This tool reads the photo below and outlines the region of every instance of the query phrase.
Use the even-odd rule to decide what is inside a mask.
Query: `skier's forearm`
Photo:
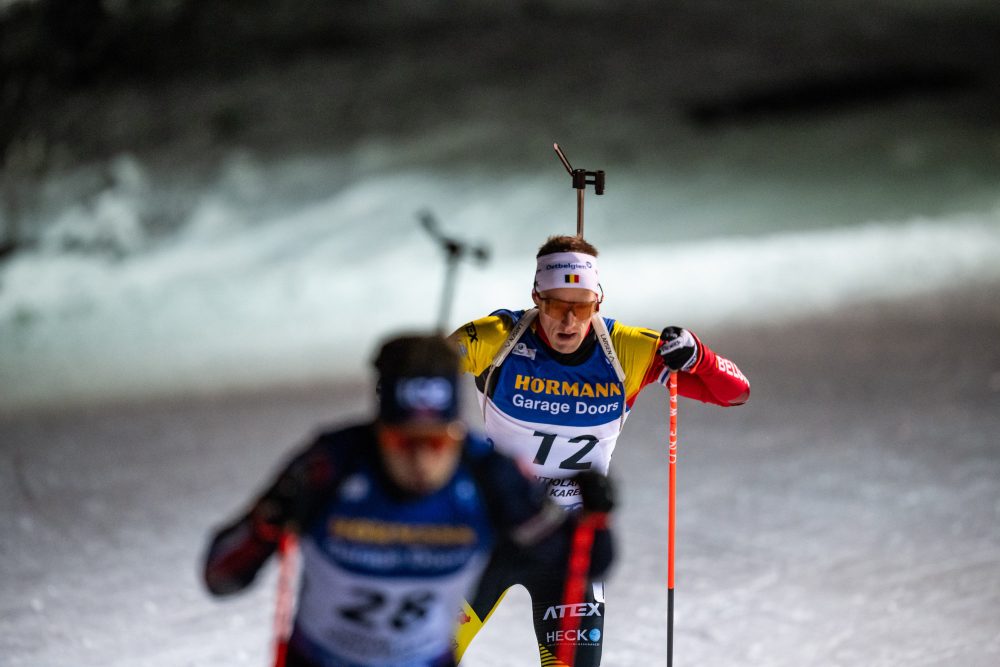
[[[228,595],[244,589],[252,582],[260,568],[276,550],[276,541],[265,531],[259,530],[252,517],[248,515],[235,523],[218,531],[212,539],[206,558],[204,570],[204,581],[209,591],[215,595]]]
[[[733,362],[718,355],[706,346],[702,345],[700,359],[691,372],[681,372],[678,377],[678,393],[683,396],[723,406],[734,406],[743,404],[749,399],[750,391],[749,381]]]

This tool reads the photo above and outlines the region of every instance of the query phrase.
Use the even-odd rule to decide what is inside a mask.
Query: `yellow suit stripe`
[[[630,403],[641,389],[656,378],[647,378],[650,369],[657,358],[656,351],[659,341],[659,334],[651,329],[624,325],[616,321],[611,335],[612,343],[621,365],[626,374],[625,389],[626,398]]]
[[[458,344],[461,355],[463,366],[462,370],[477,376],[488,369],[513,327],[513,323],[505,317],[497,316],[488,316],[466,324],[451,334],[450,338]]]
[[[462,657],[476,635],[490,618],[505,596],[506,590],[498,599],[493,607],[487,615],[485,619],[480,619],[467,601],[463,602],[462,613],[460,617],[460,623],[457,629],[455,637],[455,655],[456,663],[461,661]]]

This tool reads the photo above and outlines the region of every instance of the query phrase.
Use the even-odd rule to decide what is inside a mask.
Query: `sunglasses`
[[[550,317],[562,320],[571,310],[575,317],[580,320],[587,319],[596,311],[601,302],[597,301],[575,302],[552,298],[538,296],[537,298],[540,302],[540,308],[541,312]]]
[[[381,432],[381,438],[384,445],[388,448],[398,452],[411,451],[417,448],[425,448],[437,453],[442,452],[456,445],[458,441],[453,434],[447,432],[439,433],[422,433],[416,434],[393,428],[383,428]]]

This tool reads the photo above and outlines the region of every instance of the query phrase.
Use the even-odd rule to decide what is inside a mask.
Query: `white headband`
[[[539,293],[558,288],[574,288],[590,290],[596,294],[600,293],[596,257],[587,254],[571,252],[559,252],[538,257],[534,286],[534,290]]]

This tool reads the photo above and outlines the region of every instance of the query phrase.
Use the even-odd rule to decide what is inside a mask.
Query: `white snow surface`
[[[446,232],[492,247],[492,258],[485,267],[464,261],[457,270],[456,296],[447,329],[499,307],[522,308],[529,305],[535,249],[548,232],[575,232],[575,196],[553,165],[554,178],[512,178],[497,186],[484,174],[452,174],[412,169],[371,174],[309,204],[258,212],[251,202],[234,203],[228,187],[255,191],[272,180],[268,170],[234,157],[219,185],[202,193],[180,229],[163,239],[151,239],[140,221],[150,185],[137,161],[122,156],[114,166],[130,178],[96,195],[90,204],[69,206],[43,231],[37,250],[16,256],[0,272],[0,377],[4,385],[0,409],[162,396],[183,391],[219,392],[276,383],[313,382],[365,376],[373,340],[398,330],[436,326],[443,289],[445,261],[415,220],[428,201],[443,202],[439,215]],[[675,322],[698,328],[736,321],[754,323],[788,320],[880,299],[910,296],[1000,279],[1000,207],[809,229],[781,229],[791,223],[780,219],[769,228],[699,237],[683,230],[698,226],[698,212],[676,217],[659,214],[677,207],[648,195],[644,211],[610,186],[606,195],[585,199],[588,234],[598,245],[607,312],[623,321],[653,327]],[[648,176],[632,196],[656,190]],[[615,237],[618,218],[629,228],[624,241]],[[733,197],[720,189],[713,200]],[[751,207],[748,218],[764,217]]]
[[[712,345],[737,360],[755,387],[749,404],[730,410],[681,401],[679,452],[675,664],[750,664],[768,667],[902,665],[990,667],[1000,659],[1000,448],[1000,352],[995,344],[1000,318],[993,287],[863,308],[806,323],[711,332]],[[3,595],[0,599],[0,639],[5,667],[56,667],[79,665],[166,667],[269,664],[276,570],[270,565],[250,590],[229,600],[211,600],[200,584],[198,569],[210,528],[239,511],[279,463],[320,424],[357,420],[370,411],[371,385],[343,385],[19,416],[0,423],[4,447],[0,481]],[[649,390],[640,397],[618,446],[611,472],[619,484],[621,508],[615,517],[620,560],[608,580],[604,665],[663,665],[666,653],[666,402],[662,391]],[[515,588],[473,644],[462,665],[488,667],[538,664],[526,593]],[[963,355],[941,354],[956,338],[963,341]]]

